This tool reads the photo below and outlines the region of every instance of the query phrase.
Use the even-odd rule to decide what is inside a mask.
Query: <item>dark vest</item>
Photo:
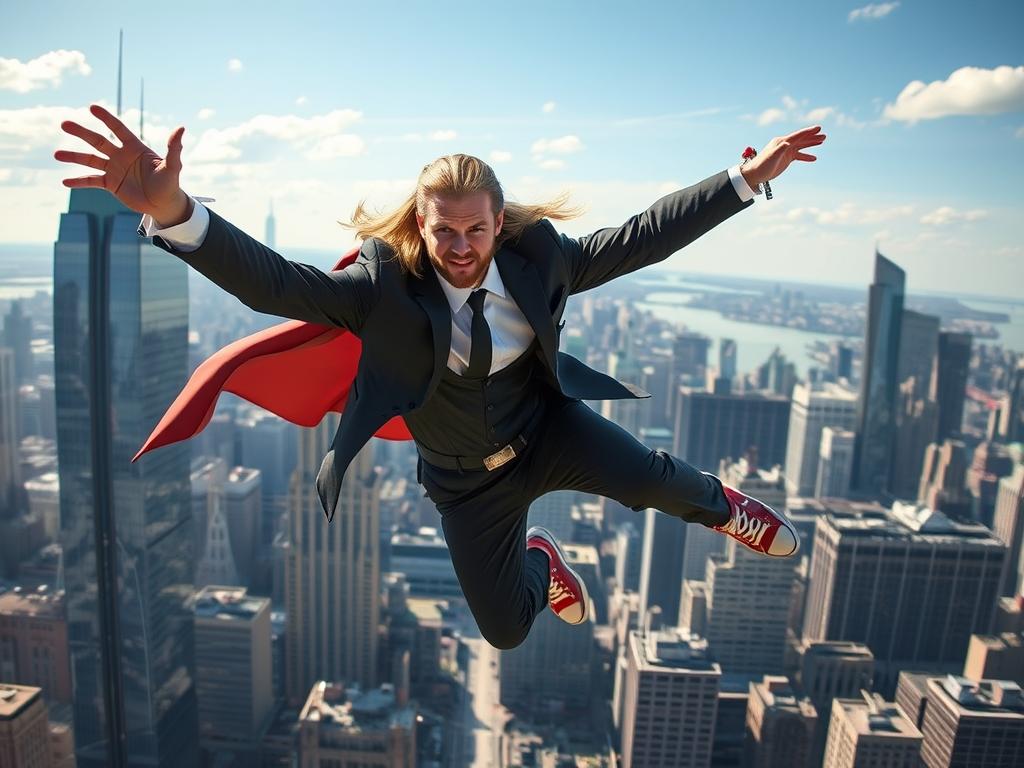
[[[459,375],[446,366],[435,391],[423,406],[406,414],[404,419],[417,444],[444,455],[483,457],[506,445],[522,432],[530,418],[541,405],[550,388],[543,376],[538,342],[535,338],[528,348],[514,361],[492,375],[482,378],[470,378]]]

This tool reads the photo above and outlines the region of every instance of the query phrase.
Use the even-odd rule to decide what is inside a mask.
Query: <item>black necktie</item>
[[[490,330],[483,313],[483,306],[487,291],[486,289],[478,289],[470,295],[468,302],[473,311],[471,330],[471,345],[469,365],[464,375],[468,378],[483,378],[488,375],[491,367],[492,353],[492,343]]]

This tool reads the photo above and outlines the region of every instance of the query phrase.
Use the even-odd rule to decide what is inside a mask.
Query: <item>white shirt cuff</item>
[[[170,227],[159,228],[152,216],[144,214],[139,229],[139,234],[146,237],[158,236],[174,249],[183,252],[190,252],[198,249],[205,239],[209,225],[209,212],[202,202],[214,202],[213,198],[196,196],[192,198],[195,202],[190,218],[184,222]]]
[[[739,163],[728,169],[729,176],[735,190],[742,201],[745,202],[754,198],[755,194],[760,194],[759,190],[753,190],[742,175]]]

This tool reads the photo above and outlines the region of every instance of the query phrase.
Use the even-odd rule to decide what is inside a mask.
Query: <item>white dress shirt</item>
[[[489,373],[493,374],[510,364],[524,352],[535,337],[535,333],[515,301],[507,293],[498,269],[492,260],[479,287],[487,290],[483,307],[484,317],[490,329],[492,341],[492,361]],[[460,375],[464,374],[469,364],[471,344],[471,329],[473,310],[468,304],[468,298],[475,288],[457,288],[447,281],[431,264],[449,303],[452,314],[452,337],[448,363],[449,368]]]
[[[492,339],[492,355],[491,374],[501,370],[520,356],[532,342],[535,333],[516,303],[507,293],[499,272],[492,261],[480,286],[488,291],[484,304],[484,316],[490,328]],[[474,288],[455,288],[434,269],[449,304],[452,315],[452,338],[447,367],[461,375],[467,369],[470,357],[472,308],[466,303]],[[203,243],[209,226],[209,212],[201,202],[212,202],[214,198],[197,197],[191,217],[181,224],[161,229],[149,215],[144,215],[139,230],[147,237],[159,236],[173,248],[183,252],[195,251]],[[741,174],[739,164],[728,168],[728,175],[740,200],[745,202],[754,198],[755,194]]]

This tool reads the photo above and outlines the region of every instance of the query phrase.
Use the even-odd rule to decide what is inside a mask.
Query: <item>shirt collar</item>
[[[457,288],[445,279],[431,261],[431,267],[434,271],[450,305],[453,314],[457,314],[462,308],[475,288]],[[501,297],[506,299],[506,290],[498,269],[493,258],[479,288],[483,288]]]

